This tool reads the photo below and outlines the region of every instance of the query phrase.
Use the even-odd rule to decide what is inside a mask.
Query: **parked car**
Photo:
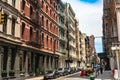
[[[70,74],[71,72],[71,68],[64,68],[67,70],[67,74]]]
[[[60,74],[60,76],[63,76],[68,74],[67,69],[65,68],[59,68],[58,71]]]
[[[59,72],[56,70],[50,70],[46,72],[44,76],[44,80],[56,78],[60,76]]]

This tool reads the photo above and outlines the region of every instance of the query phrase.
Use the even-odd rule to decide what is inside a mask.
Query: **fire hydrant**
[[[94,74],[90,74],[90,80],[95,80],[95,75]]]

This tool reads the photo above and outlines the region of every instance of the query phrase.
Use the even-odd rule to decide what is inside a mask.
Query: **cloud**
[[[100,0],[96,2],[95,1],[93,5],[92,3],[90,4],[81,2],[81,0],[63,0],[61,1],[70,3],[76,15],[76,17],[79,21],[79,28],[82,33],[86,33],[88,36],[93,34],[95,37],[98,36],[102,36],[102,17],[103,5],[102,7],[103,2],[104,1]],[[98,41],[95,41],[96,50],[97,52],[102,51],[102,40],[100,41],[96,40]],[[90,1],[92,0],[88,0]]]
[[[79,19],[79,27],[80,31],[81,31],[88,34],[89,35],[93,34],[93,35],[97,36],[102,35],[102,7],[101,3],[102,5],[102,0],[98,2],[100,3],[92,4],[86,4],[79,1],[81,0],[63,0],[61,1],[70,3],[76,15],[76,18]]]

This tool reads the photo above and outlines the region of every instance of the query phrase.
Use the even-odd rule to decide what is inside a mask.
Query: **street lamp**
[[[116,45],[117,46],[113,46],[112,45],[111,50],[115,51],[117,64],[118,73],[117,78],[118,76],[118,80],[119,80],[119,58],[118,53],[120,49],[120,47]]]

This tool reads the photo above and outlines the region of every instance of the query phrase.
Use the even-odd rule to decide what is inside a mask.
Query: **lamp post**
[[[116,46],[111,47],[111,50],[115,51],[117,64],[118,73],[117,77],[118,75],[118,80],[119,80],[119,58],[118,53],[120,49],[120,47],[116,45]]]

